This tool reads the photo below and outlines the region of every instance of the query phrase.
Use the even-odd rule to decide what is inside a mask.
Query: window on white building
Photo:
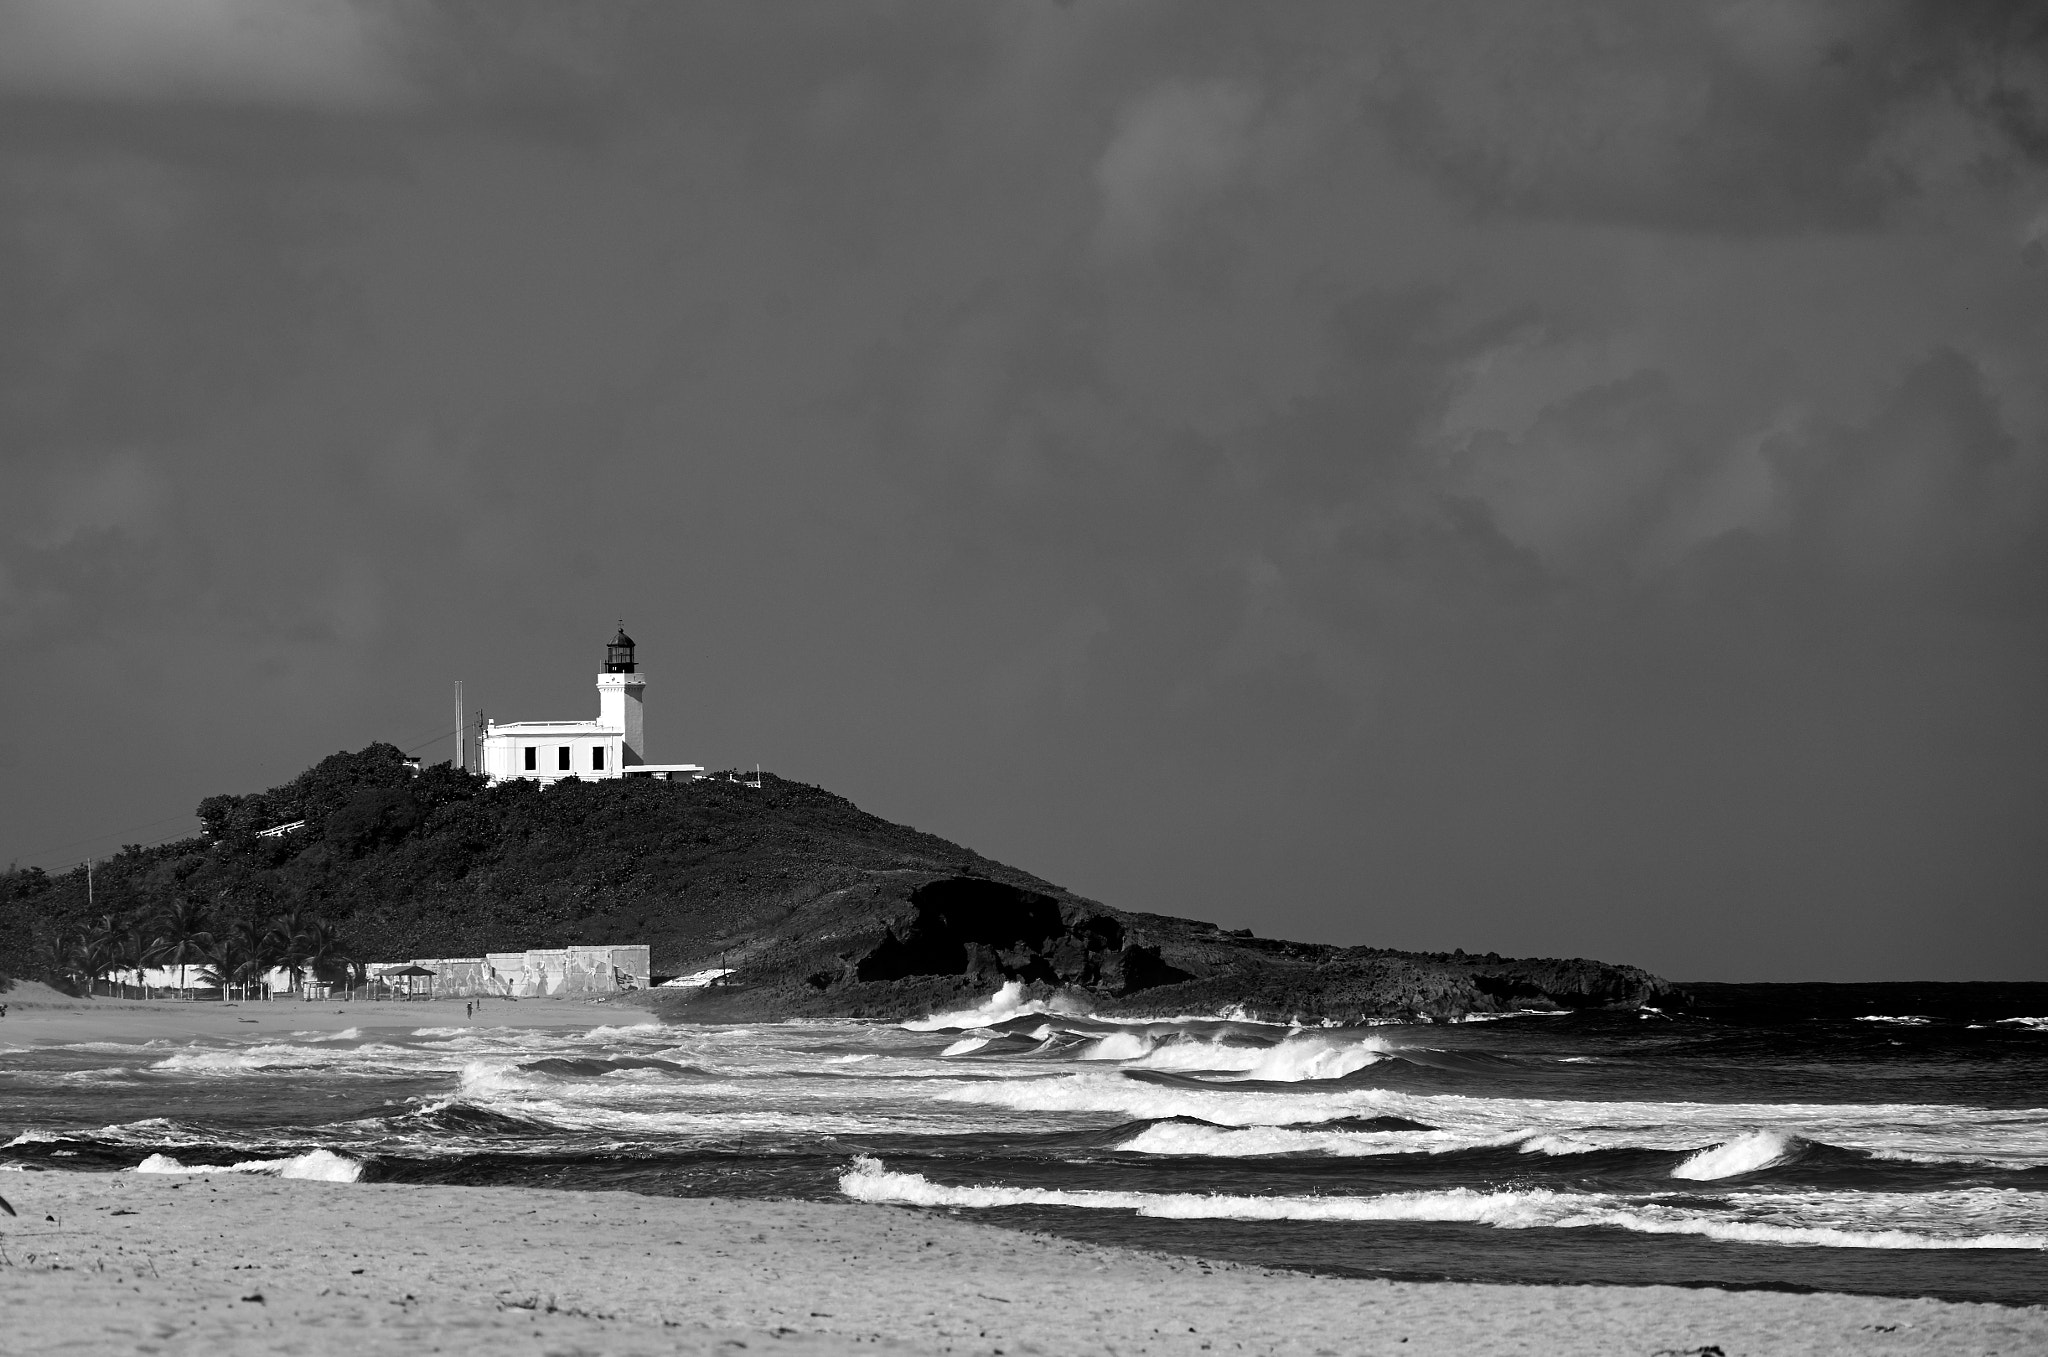
[[[605,747],[597,746],[592,749],[592,770],[601,771],[605,769]]]
[[[537,770],[537,747],[524,747],[524,769],[530,771]]]
[[[564,771],[571,770],[571,747],[563,746],[558,748],[558,769]]]

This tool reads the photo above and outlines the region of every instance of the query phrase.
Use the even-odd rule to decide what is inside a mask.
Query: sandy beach
[[[0,1345],[16,1353],[692,1353],[725,1351],[1110,1354],[1232,1352],[1287,1354],[1696,1353],[2016,1354],[2048,1350],[2048,1314],[2041,1310],[1860,1297],[1648,1288],[1476,1286],[1324,1278],[1093,1247],[916,1211],[851,1205],[658,1198],[631,1194],[305,1182],[242,1174],[166,1175],[40,1172],[0,1176],[18,1217],[4,1220]]]
[[[605,1025],[636,1025],[656,1021],[648,1011],[614,999],[486,999],[478,1011],[466,1015],[464,999],[393,1001],[331,999],[317,1002],[292,999],[234,1001],[71,997],[40,983],[23,981],[0,996],[8,1012],[0,1021],[0,1047],[96,1041],[134,1041],[140,1038],[189,1039],[193,1037],[250,1038],[251,1034],[342,1031],[352,1027],[444,1026],[535,1027],[595,1027]]]

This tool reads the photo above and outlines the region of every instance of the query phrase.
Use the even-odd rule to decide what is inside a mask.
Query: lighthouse
[[[605,661],[597,679],[599,710],[596,721],[486,722],[481,743],[480,770],[493,781],[530,780],[548,784],[572,777],[584,780],[644,777],[675,781],[703,776],[703,767],[695,764],[655,764],[648,761],[643,722],[645,679],[636,662],[636,645],[621,623],[605,650]]]
[[[606,661],[597,681],[599,696],[599,724],[620,732],[618,761],[621,770],[646,762],[643,729],[643,699],[645,680],[636,668],[634,640],[625,632],[622,619],[617,632],[606,648]]]

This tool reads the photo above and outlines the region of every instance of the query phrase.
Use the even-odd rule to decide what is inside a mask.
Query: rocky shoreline
[[[903,1017],[955,1006],[1012,981],[1036,998],[1063,994],[1102,1013],[1127,1017],[1215,1013],[1276,1022],[1444,1021],[1505,1012],[1683,1006],[1686,995],[1668,982],[1638,968],[1587,960],[1418,953],[1259,938],[1195,920],[1121,911],[1067,894],[974,876],[878,872],[864,883],[828,893],[751,936],[726,942],[718,985],[656,993],[646,1001],[666,1019],[686,1021],[749,1020],[800,1016]]]

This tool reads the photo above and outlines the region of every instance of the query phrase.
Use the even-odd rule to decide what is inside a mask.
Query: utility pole
[[[455,681],[455,730],[456,744],[454,758],[455,767],[463,771],[467,771],[466,747],[466,727],[464,718],[463,685],[461,681]]]
[[[88,906],[90,911],[93,906],[93,860],[90,856],[87,861],[88,873]]]

